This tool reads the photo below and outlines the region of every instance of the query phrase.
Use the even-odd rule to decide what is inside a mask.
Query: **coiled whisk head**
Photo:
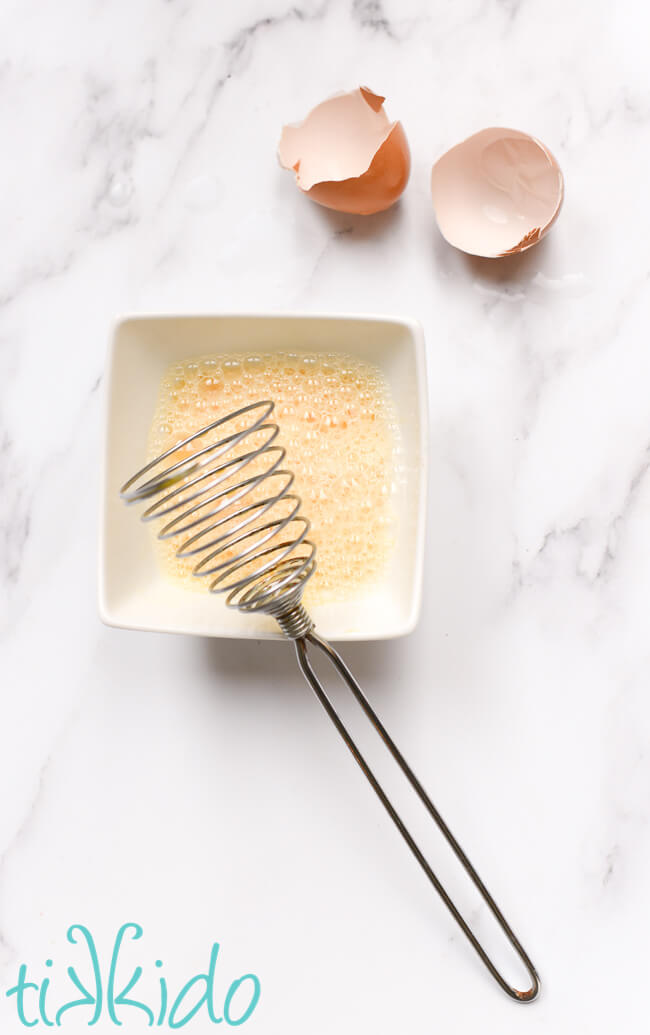
[[[299,513],[302,499],[291,491],[295,476],[283,466],[287,451],[277,443],[279,425],[269,420],[275,405],[269,400],[249,405],[213,422],[177,444],[146,465],[123,485],[120,495],[128,503],[154,500],[142,515],[142,521],[166,520],[157,537],[163,540],[184,536],[175,554],[180,558],[196,558],[193,574],[199,577],[212,577],[209,588],[214,593],[227,593],[226,604],[245,613],[263,612],[274,616],[287,636],[296,639],[305,636],[314,626],[301,601],[304,586],[316,569],[316,545],[307,538],[311,523]]]

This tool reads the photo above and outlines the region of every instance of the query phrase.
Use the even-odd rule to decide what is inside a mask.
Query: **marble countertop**
[[[211,3],[207,0],[128,3],[22,0],[0,14],[0,231],[0,475],[1,579],[0,1027],[9,1034],[23,1030],[10,990],[23,962],[36,984],[49,974],[52,1006],[71,996],[65,967],[82,958],[65,936],[71,924],[85,924],[105,960],[122,923],[142,925],[137,957],[151,986],[159,958],[172,985],[207,967],[211,944],[219,941],[218,994],[237,976],[253,971],[261,981],[260,1002],[244,1029],[266,1035],[357,1033],[571,1032],[597,1035],[639,1027],[650,969],[650,751],[648,611],[650,604],[650,353],[647,330],[650,272],[647,243],[650,118],[646,47],[650,17],[640,4],[391,0]],[[544,990],[536,1005],[516,1007],[499,991],[417,869],[304,685],[285,644],[218,642],[103,628],[96,613],[97,519],[104,361],[112,322],[121,313],[277,310],[401,313],[422,321],[427,342],[430,412],[430,496],[423,614],[415,634],[397,642],[346,646],[345,656],[539,967]],[[427,186],[432,160],[469,133],[492,124],[522,128],[543,139],[566,174],[566,205],[550,237],[524,255],[496,263],[467,257],[446,246],[435,226]],[[411,182],[400,205],[372,219],[333,214],[302,198],[274,156],[280,127],[335,90],[364,82],[385,95],[388,113],[404,123],[414,156]],[[63,1029],[86,1031],[89,1007],[65,1014]],[[146,1016],[123,1006],[126,1031],[146,1026]],[[472,920],[481,926],[484,910],[458,887]],[[203,1013],[188,1029],[213,1030]],[[103,1015],[95,1030],[111,1032],[116,1024]]]

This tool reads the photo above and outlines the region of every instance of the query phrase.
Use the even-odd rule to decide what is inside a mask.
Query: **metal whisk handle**
[[[496,903],[463,850],[370,704],[350,670],[335,649],[312,630],[305,635],[293,639],[299,665],[306,679],[412,853],[484,964],[506,994],[519,1003],[530,1003],[539,995],[540,983],[535,967]],[[315,673],[308,655],[308,645],[318,648],[331,662],[349,689],[439,829],[490,910],[530,976],[531,986],[522,992],[507,981],[484,949],[438,878],[396,810],[341,719]]]

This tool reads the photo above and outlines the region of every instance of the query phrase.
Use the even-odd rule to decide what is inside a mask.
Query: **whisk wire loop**
[[[257,518],[266,515],[280,499],[294,501],[293,506],[289,514],[289,519],[297,514],[302,503],[299,496],[286,492],[292,481],[288,480],[278,493],[242,507],[238,512],[237,517],[242,517],[241,521],[233,527],[233,517],[227,514],[203,528],[189,539],[185,543],[177,552],[178,558],[185,558],[202,553],[219,544],[224,544],[232,539],[236,533],[240,531]],[[206,541],[207,536],[223,527],[227,527],[228,531],[223,533],[216,538]],[[213,556],[211,553],[197,566],[197,572]],[[210,517],[217,516],[225,507],[221,507],[211,513]],[[277,475],[289,475],[286,471],[279,471]],[[292,480],[293,476],[288,476]]]
[[[272,475],[282,475],[289,480],[277,495],[278,500],[285,494],[293,480],[293,475],[278,468],[286,455],[283,449],[266,471],[242,480],[208,496],[204,495],[223,482],[212,482],[199,493],[194,495],[192,499],[200,497],[199,502],[189,507],[162,528],[158,534],[158,538],[166,539],[181,535],[205,523],[208,519],[219,515],[237,503]],[[268,458],[274,451],[275,447],[270,447],[266,454]],[[183,505],[185,501],[181,499],[174,509]],[[226,476],[238,473],[237,468]],[[213,510],[207,510],[212,504],[216,504]]]
[[[182,514],[168,523],[160,533],[161,538],[184,533],[187,527],[176,527],[179,521],[190,516],[218,498],[220,494],[206,497],[206,494],[233,477],[260,455],[259,447],[243,455],[239,455],[216,467],[212,467],[212,458],[199,464],[197,468],[208,467],[206,471],[190,481],[185,481],[186,474],[182,472],[176,477],[183,480],[172,491],[150,506],[142,515],[142,521],[148,521],[164,517],[182,508]],[[273,473],[282,463],[287,455],[284,447],[270,445],[279,432],[277,425],[264,425],[258,430],[273,429],[273,435],[264,444],[264,452],[269,462],[268,474]],[[235,491],[242,487],[242,482],[228,487],[227,493],[233,494],[233,501],[240,497],[234,497]],[[187,507],[196,500],[201,501],[193,507]],[[247,486],[256,479],[246,479]],[[195,489],[198,485],[197,490],[190,495],[188,490]],[[274,462],[269,461],[272,453],[275,457]],[[208,485],[202,484],[208,479],[212,479]]]
[[[172,446],[143,467],[121,487],[120,496],[127,503],[134,503],[156,495],[167,487],[176,483],[198,468],[198,458],[219,450],[223,453],[257,431],[274,409],[274,404],[270,399],[250,404],[214,421]],[[161,465],[163,461],[186,449],[189,444],[230,422],[256,410],[260,412],[251,425],[213,444],[208,445],[188,457],[181,459],[152,478],[138,484],[144,476]]]
[[[223,569],[211,585],[211,592],[222,592],[227,590],[231,593],[258,581],[263,586],[263,577],[270,573],[277,575],[280,565],[288,558],[298,568],[298,557],[289,557],[304,540],[311,524],[299,514],[293,521],[302,525],[301,531],[291,538],[262,550],[257,548],[271,539],[284,524],[284,520],[268,523],[249,532],[234,541],[235,546],[269,528],[271,533],[240,552],[236,561],[225,560],[218,567]],[[231,577],[243,569],[248,569],[251,564],[256,564],[263,561],[255,570],[234,581],[229,581]],[[196,566],[194,574],[202,574]]]
[[[311,630],[302,638],[294,641],[299,665],[312,689],[420,866],[484,964],[506,994],[518,1002],[530,1002],[538,995],[540,986],[537,972],[529,957],[472,864],[379,718],[351,672],[336,650]],[[308,656],[308,643],[320,649],[332,663],[360,706],[463,867],[528,972],[531,982],[529,988],[523,991],[517,989],[506,980],[487,953],[443,886],[340,718],[314,671]]]

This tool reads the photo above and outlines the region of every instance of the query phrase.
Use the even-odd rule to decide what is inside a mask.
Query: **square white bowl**
[[[397,543],[383,580],[355,601],[312,607],[311,612],[320,634],[332,640],[371,640],[402,636],[413,630],[420,612],[425,521],[427,453],[427,392],[423,331],[417,322],[402,318],[285,314],[277,315],[137,316],[118,321],[109,349],[107,379],[105,441],[100,540],[99,610],[105,624],[126,628],[233,638],[278,638],[282,636],[274,620],[264,615],[244,615],[226,607],[223,596],[186,590],[161,574],[154,554],[150,530],[139,519],[138,509],[124,504],[119,495],[120,486],[145,462],[146,443],[162,376],[170,364],[193,356],[231,352],[295,350],[340,352],[354,355],[379,365],[390,384],[397,411],[405,457],[405,486],[397,504]]]

